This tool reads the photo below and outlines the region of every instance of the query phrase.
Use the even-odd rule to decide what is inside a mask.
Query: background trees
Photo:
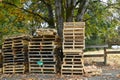
[[[28,33],[34,35],[35,30],[38,28],[43,27],[56,28],[58,32],[58,34],[62,37],[63,22],[83,21],[86,22],[86,43],[89,44],[103,43],[104,41],[107,37],[109,38],[113,36],[114,35],[113,32],[114,31],[116,26],[120,26],[119,25],[120,16],[119,18],[120,10],[120,1],[118,0],[109,0],[106,2],[105,2],[102,0],[2,0],[2,1],[0,4],[0,37],[2,37],[4,35],[8,35],[20,33]],[[108,36],[111,35],[113,35],[112,36]],[[94,42],[93,40],[94,38]]]

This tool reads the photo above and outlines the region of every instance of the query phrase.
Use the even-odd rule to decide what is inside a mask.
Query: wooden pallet
[[[14,35],[10,37],[7,38],[12,38],[14,40],[21,40],[19,39],[25,40],[29,40],[31,38],[27,35],[15,35],[17,36]]]
[[[12,40],[11,36],[10,38],[6,38],[5,37],[4,42],[8,41],[12,41]]]
[[[61,73],[62,77],[64,75],[83,75],[84,74],[84,70],[83,57],[84,57],[82,49],[78,50],[74,49],[70,50],[71,49],[67,50],[65,49],[63,50],[64,54],[63,52],[64,58],[63,59],[63,63],[61,67]]]
[[[30,48],[27,49],[41,49],[39,50],[46,49],[54,49],[54,46],[50,45],[45,45],[33,46],[34,45],[28,47]]]
[[[55,74],[56,72],[56,67],[55,66],[53,67],[43,67],[45,66],[41,67],[40,66],[38,67],[29,67],[29,72],[31,73],[35,73],[48,74]]]
[[[79,52],[79,50],[83,50],[85,47],[84,48],[85,42],[84,38],[85,34],[85,30],[84,32],[85,28],[85,23],[83,22],[66,22],[64,23],[63,36],[63,52],[71,52],[69,51],[75,52]]]
[[[61,75],[83,75],[84,73],[84,72],[82,68],[80,69],[69,69],[63,68],[61,72]]]
[[[83,56],[83,50],[80,50],[80,52],[75,51],[77,52],[68,52],[70,51],[66,52],[62,53],[66,56]]]
[[[65,43],[68,42],[74,43],[72,42],[83,42],[83,39],[74,39],[76,40],[70,39],[66,39],[62,41]]]
[[[67,62],[63,62],[63,64],[72,64],[70,65],[75,64],[82,64],[82,62],[69,62],[65,61]]]
[[[35,57],[42,58],[55,58],[55,55],[51,54],[29,54],[28,57],[31,58]]]
[[[54,53],[55,53],[56,46],[58,45],[56,41],[58,40],[58,36],[54,35],[50,35],[40,34],[39,36],[33,37],[29,43],[28,50],[28,56],[29,60],[28,58],[29,64],[29,72],[32,73],[37,73],[46,74],[50,74],[54,73],[55,75],[56,71],[56,57]],[[37,64],[38,61],[42,61],[43,63],[43,65],[41,66]]]
[[[71,71],[62,71],[61,73],[62,77],[64,75],[69,75],[73,76],[80,75],[78,76],[85,74],[83,72],[77,71],[78,72],[74,71],[75,72]],[[71,74],[71,72],[72,72],[72,73]]]
[[[11,62],[13,63],[9,62],[9,63],[3,63],[3,73],[8,73],[6,74],[10,73],[14,74],[12,73],[25,73],[26,70],[25,67],[26,66],[24,62],[17,62],[19,63],[15,62]]]
[[[69,28],[71,29],[67,28],[65,29],[64,27],[63,32],[63,34],[66,35],[71,35],[69,34],[73,35],[77,33],[83,35],[84,33],[84,28]]]
[[[25,44],[23,45],[28,44],[28,40],[24,40],[22,39],[14,40],[13,38],[13,43],[16,44]]]
[[[10,67],[12,68],[4,67],[3,70],[4,75],[5,74],[9,74],[12,73],[10,74],[19,73],[25,73],[25,68],[24,67],[22,68],[18,68]]]
[[[31,41],[30,43],[29,41],[29,46],[40,46],[40,41]]]
[[[29,62],[34,61],[36,61],[37,64],[37,61],[49,62],[53,62],[57,59],[53,58],[42,58],[38,57],[40,58],[36,58],[32,57],[34,58],[29,58]]]
[[[14,68],[13,67],[9,68],[4,68],[3,66],[3,73],[5,74],[9,74],[12,73],[10,74],[14,73]]]
[[[83,58],[63,58],[63,64],[67,64],[66,65],[68,64],[73,65],[77,65],[75,64],[79,65],[83,65]]]
[[[18,35],[13,35],[5,37],[4,36],[4,41],[6,41],[16,39],[22,39],[29,40],[30,39],[29,35],[20,34]]]
[[[67,72],[72,74],[73,73],[77,72],[78,73],[83,73],[84,68],[83,70],[83,64],[82,63],[80,64],[62,64],[61,69],[61,74],[66,73],[67,73]]]
[[[57,33],[58,32],[54,29],[44,29],[40,28],[42,29],[37,29],[36,31],[38,35],[56,35]]]
[[[82,59],[80,58],[63,58],[63,62],[82,62]]]
[[[13,44],[13,48],[27,48],[27,45],[26,44],[18,43],[17,44]]]
[[[56,41],[56,40],[58,36],[54,35],[43,35],[39,36],[33,36],[31,39],[31,41]]]
[[[28,48],[28,51],[31,52],[36,52],[34,51],[39,52],[54,52],[54,49],[52,48],[46,48],[48,49],[44,48],[46,49],[42,48],[43,49],[37,48]]]
[[[63,35],[64,39],[72,39],[70,38],[75,39],[75,38],[78,39],[76,38],[80,39],[84,39],[84,35],[80,35],[84,33],[75,33],[71,35],[64,35],[66,34]]]
[[[50,62],[52,61],[48,61],[47,65],[43,60],[43,65],[39,66],[41,65],[39,65],[35,62],[29,62],[29,72],[34,73],[42,73],[43,74],[48,72],[51,73],[56,73],[56,66],[55,61],[53,62],[54,61]]]
[[[26,60],[27,56],[27,50],[28,40],[29,40],[28,36],[19,36],[15,37],[10,37],[10,40],[9,38],[5,39],[5,41],[3,45],[3,54],[2,52],[3,58],[3,73],[24,73],[26,69],[25,66],[26,68],[27,58]],[[12,41],[12,46],[11,44]],[[7,42],[8,41],[10,42]]]
[[[83,51],[82,48],[80,49],[65,49],[63,50],[64,54],[66,53],[70,53],[70,54],[74,53],[78,53]]]
[[[77,49],[81,49],[85,46],[83,45],[63,45],[63,49],[73,49],[73,50]]]
[[[83,45],[83,42],[78,41],[74,42],[67,42],[63,41],[63,45]]]
[[[13,52],[21,52],[22,53],[27,52],[27,47],[23,47],[21,48],[13,48]]]
[[[64,28],[74,28],[72,27],[77,28],[84,28],[85,26],[85,22],[64,22]]]
[[[47,56],[51,55],[54,55],[54,52],[52,51],[38,51],[40,52],[36,51],[31,51],[33,52],[29,51],[28,54],[28,56],[30,56],[34,55],[32,56],[37,55],[35,56],[40,55],[40,56],[45,55],[49,55]]]
[[[12,47],[12,43],[10,44],[4,44],[2,47],[3,49],[10,48]]]

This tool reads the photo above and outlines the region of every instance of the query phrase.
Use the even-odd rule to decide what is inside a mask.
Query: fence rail
[[[106,66],[107,62],[107,55],[112,54],[120,54],[120,50],[108,50],[108,45],[106,44],[104,45],[90,45],[85,47],[88,48],[95,48],[93,49],[98,48],[99,48],[104,50],[103,54],[84,54],[85,59],[87,57],[103,57],[104,59],[104,63]]]

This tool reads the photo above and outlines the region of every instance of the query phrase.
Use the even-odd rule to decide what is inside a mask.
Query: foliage
[[[84,18],[86,22],[86,36],[87,36],[86,40],[86,44],[89,45],[95,44],[96,45],[102,44],[106,44],[110,41],[108,40],[113,40],[114,38],[117,33],[118,32],[115,32],[116,25],[117,26],[119,25],[119,21],[117,17],[116,19],[114,15],[115,14],[119,12],[116,12],[110,10],[115,10],[114,5],[112,5],[112,3],[105,3],[109,6],[104,5],[102,1],[101,3],[99,2],[94,2],[96,3],[91,2],[92,5],[89,5],[88,10],[89,11],[85,14]],[[118,5],[116,4],[118,3],[113,3],[115,4],[117,5],[117,6],[120,6],[120,5]],[[108,2],[110,2],[109,0]],[[113,39],[111,39],[112,37]]]
[[[118,0],[115,1],[109,0],[107,2],[103,2],[103,0],[2,0],[2,2],[0,4],[0,37],[1,39],[3,35],[9,35],[22,33],[27,34],[31,34],[33,35],[36,29],[41,27],[41,23],[46,24],[44,23],[48,24],[48,27],[57,29],[60,36],[62,36],[62,34],[63,22],[68,21],[82,21],[86,22],[86,44],[94,44],[98,43],[102,44],[105,43],[105,39],[107,42],[109,39],[113,38],[116,33],[114,33],[115,31],[114,32],[115,27],[120,25],[120,16],[119,18],[120,13],[119,8],[120,10],[120,1]]]

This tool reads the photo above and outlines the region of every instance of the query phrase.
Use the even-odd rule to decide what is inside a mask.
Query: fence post
[[[106,48],[104,48],[104,65],[108,64],[107,63],[107,55]]]

